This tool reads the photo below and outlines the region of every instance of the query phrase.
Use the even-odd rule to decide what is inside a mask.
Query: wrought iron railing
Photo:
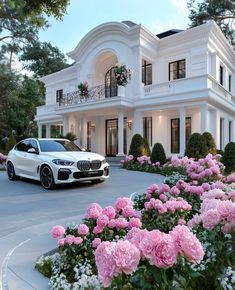
[[[111,93],[107,93],[107,86],[103,85],[99,85],[99,86],[92,87],[88,89],[88,95],[80,95],[80,91],[79,90],[72,92],[64,94],[59,100],[59,106],[63,106],[76,105],[76,104],[92,102],[101,100],[112,97],[113,96],[109,94]],[[117,88],[116,90],[116,97],[117,95]]]

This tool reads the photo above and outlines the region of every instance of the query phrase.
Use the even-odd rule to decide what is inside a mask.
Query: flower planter
[[[121,97],[125,97],[125,87],[120,85],[118,85],[118,96]]]

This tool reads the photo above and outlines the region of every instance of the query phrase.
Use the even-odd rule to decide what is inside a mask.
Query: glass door
[[[116,156],[116,155],[118,152],[118,120],[116,119],[108,119],[110,120],[106,120],[106,156]]]
[[[105,75],[105,96],[106,98],[111,97],[117,96],[117,82],[115,77],[114,68],[114,67],[107,71],[107,73]]]

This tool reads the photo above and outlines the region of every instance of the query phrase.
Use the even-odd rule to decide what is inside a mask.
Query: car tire
[[[17,180],[18,178],[18,177],[15,173],[15,171],[13,163],[9,161],[7,164],[7,171],[8,179],[14,181],[12,180]]]
[[[44,189],[53,189],[55,186],[54,178],[53,173],[50,167],[48,166],[43,166],[40,172],[40,179],[41,185],[42,185]]]
[[[96,180],[91,180],[92,183],[95,184],[101,183],[105,181],[101,179],[94,179]]]

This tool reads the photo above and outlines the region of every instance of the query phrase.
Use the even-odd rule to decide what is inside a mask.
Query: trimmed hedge
[[[223,155],[221,160],[222,162],[225,166],[225,172],[229,173],[233,171],[235,171],[235,142],[229,142],[225,147]]]
[[[207,147],[205,138],[199,133],[193,133],[190,138],[187,144],[185,152],[185,155],[189,157],[190,158],[194,158],[198,160],[198,159],[203,158],[207,155]]]
[[[215,141],[211,133],[207,132],[205,132],[201,135],[205,138],[207,149],[207,153],[210,153],[214,155],[217,153],[217,149],[216,146]]]
[[[139,157],[145,154],[142,154],[143,150],[143,139],[141,135],[139,134],[135,134],[134,136],[133,134],[132,140],[130,145],[129,154],[129,155],[133,155],[133,156],[136,161],[137,157]]]
[[[148,141],[146,138],[143,138],[143,149],[142,153],[144,153],[141,155],[150,156],[151,156],[151,152]]]
[[[152,148],[151,161],[153,163],[160,162],[160,165],[162,165],[166,163],[166,156],[165,151],[161,143],[155,143],[153,149]]]

